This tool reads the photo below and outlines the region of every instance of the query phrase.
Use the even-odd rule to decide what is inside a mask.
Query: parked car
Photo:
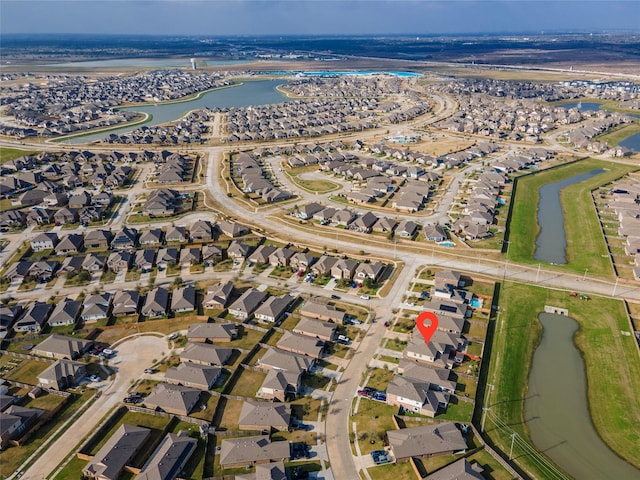
[[[100,382],[102,380],[100,376],[94,374],[88,377],[91,382]]]
[[[332,294],[331,297],[331,299],[340,299],[341,297],[335,294]]]
[[[389,463],[392,461],[390,456],[386,454],[387,453],[383,450],[375,450],[371,452],[371,455],[373,459],[375,464],[378,465],[382,464]]]
[[[364,300],[370,300],[371,297],[368,295],[361,295],[360,298]]]
[[[115,351],[108,348],[106,348],[101,352],[108,356],[114,355],[115,353]]]
[[[345,345],[349,345],[352,342],[350,338],[344,335],[338,335],[337,340],[337,342]]]
[[[152,374],[156,372],[156,370],[152,368],[145,368],[143,373]]]

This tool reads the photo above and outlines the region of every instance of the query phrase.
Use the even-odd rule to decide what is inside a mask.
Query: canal
[[[583,358],[574,343],[574,336],[579,326],[574,319],[562,315],[542,313],[539,318],[544,330],[541,341],[533,356],[529,378],[527,397],[525,401],[525,417],[532,441],[538,450],[543,452],[565,471],[577,480],[626,479],[640,479],[640,471],[615,455],[599,437],[592,423],[588,405],[586,374]]]
[[[135,106],[122,108],[151,115],[151,119],[134,127],[127,126],[104,132],[72,137],[62,140],[63,143],[72,144],[83,144],[104,139],[108,134],[122,134],[144,126],[150,127],[175,121],[190,111],[207,107],[212,108],[225,108],[254,106],[281,103],[291,100],[275,88],[286,82],[282,80],[261,80],[257,81],[249,81],[237,86],[219,89],[208,92],[197,98],[187,101]]]

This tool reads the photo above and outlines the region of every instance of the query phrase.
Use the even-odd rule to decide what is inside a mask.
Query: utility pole
[[[515,438],[517,435],[518,434],[514,432],[511,436],[511,444],[509,458],[510,462],[512,459],[513,448],[514,444]]]
[[[488,407],[483,407],[483,415],[481,429],[482,433],[484,433],[485,429],[485,424],[487,413],[488,409],[489,410],[491,409]]]

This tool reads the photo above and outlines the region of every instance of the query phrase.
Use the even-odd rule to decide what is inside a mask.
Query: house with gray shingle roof
[[[301,335],[285,331],[284,334],[278,342],[277,347],[283,350],[311,357],[317,359],[321,358],[324,345],[324,341],[305,335]]]
[[[132,315],[137,313],[140,297],[139,292],[135,290],[124,290],[116,293],[113,299],[113,308],[112,312],[114,316]]]
[[[345,312],[339,311],[333,306],[325,302],[320,302],[308,301],[300,308],[300,315],[321,320],[332,321],[341,324],[344,322]]]
[[[176,367],[167,369],[165,376],[165,381],[171,384],[180,385],[196,388],[203,390],[210,390],[220,377],[222,370],[220,367],[198,364],[187,362],[181,363]]]
[[[187,340],[195,342],[228,342],[236,338],[238,333],[237,324],[229,323],[224,324],[220,323],[196,323],[190,325],[187,334]]]
[[[288,431],[291,419],[291,405],[284,403],[260,402],[248,400],[243,403],[238,422],[239,430],[265,430]]]
[[[83,302],[83,309],[81,317],[84,322],[87,323],[96,322],[97,320],[107,318],[108,316],[111,305],[112,295],[106,292],[101,294],[94,294],[87,296]]]
[[[172,413],[178,415],[188,415],[193,409],[199,400],[202,392],[200,389],[164,383],[159,383],[154,389],[149,396],[145,398],[144,404],[149,408],[155,409],[158,408],[168,413]]]
[[[52,309],[52,305],[47,303],[35,301],[28,306],[22,317],[18,319],[13,328],[17,332],[40,332],[43,328],[49,316]]]
[[[401,462],[408,461],[411,457],[422,458],[427,458],[436,455],[452,454],[465,451],[467,447],[466,442],[461,432],[456,426],[455,422],[447,422],[433,425],[428,425],[397,430],[387,431],[387,436],[391,450],[397,462]]]
[[[82,356],[93,344],[93,341],[74,337],[68,337],[61,335],[53,334],[36,346],[32,351],[33,354],[52,358],[72,360]]]
[[[63,390],[77,385],[86,375],[86,366],[82,363],[70,360],[60,359],[47,368],[38,375],[38,382],[41,387],[46,388],[51,388],[57,390]]]
[[[255,466],[255,472],[235,476],[235,480],[287,480],[285,466],[283,461],[279,461],[277,462],[273,462],[266,464],[260,464]]]
[[[251,317],[258,307],[266,298],[267,294],[254,288],[250,288],[242,294],[235,302],[229,306],[229,313],[237,318],[245,320],[251,318]]]
[[[65,237],[56,245],[55,250],[56,255],[62,255],[75,254],[81,251],[83,247],[84,243],[84,239],[83,235],[79,234],[70,234]]]
[[[129,463],[144,444],[151,431],[147,428],[125,424],[122,424],[99,450],[82,472],[84,478],[90,478],[104,480],[116,480],[120,475],[128,463]]]
[[[188,436],[182,431],[177,434],[172,433],[168,433],[147,461],[140,472],[135,478],[137,480],[173,480],[182,476],[183,470],[197,446],[197,440]]]
[[[326,341],[332,341],[335,336],[335,333],[337,328],[334,323],[324,322],[305,317],[302,317],[296,326],[292,330],[293,333],[304,335]]]
[[[195,305],[196,297],[196,289],[192,286],[186,286],[181,288],[177,288],[173,290],[171,304],[171,310],[174,312],[185,312],[194,311],[196,307]]]
[[[264,370],[291,370],[298,374],[308,372],[313,366],[315,362],[315,359],[307,356],[301,355],[270,347],[258,361],[257,366]]]
[[[271,442],[268,435],[224,439],[221,441],[220,450],[220,465],[224,468],[232,468],[272,462],[270,461],[283,461],[290,458],[290,451],[289,442]]]
[[[188,342],[180,354],[180,358],[181,362],[190,362],[201,365],[220,366],[226,364],[233,354],[233,349],[204,343],[196,343]]]
[[[229,300],[233,290],[233,284],[230,280],[226,282],[215,285],[209,287],[203,300],[203,308],[210,309],[224,309]]]
[[[168,290],[162,287],[157,287],[147,293],[144,304],[141,310],[142,315],[153,318],[162,317],[166,315],[169,304],[169,294]]]
[[[66,298],[57,304],[48,320],[48,324],[51,326],[74,325],[78,318],[82,304],[80,301],[76,301]]]
[[[255,310],[254,314],[256,318],[262,321],[272,323],[279,322],[295,298],[288,294],[284,295],[279,297],[270,297]]]

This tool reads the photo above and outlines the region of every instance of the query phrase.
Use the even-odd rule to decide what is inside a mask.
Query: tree
[[[182,286],[184,282],[183,279],[179,276],[174,279],[173,284],[176,287],[180,287]]]

